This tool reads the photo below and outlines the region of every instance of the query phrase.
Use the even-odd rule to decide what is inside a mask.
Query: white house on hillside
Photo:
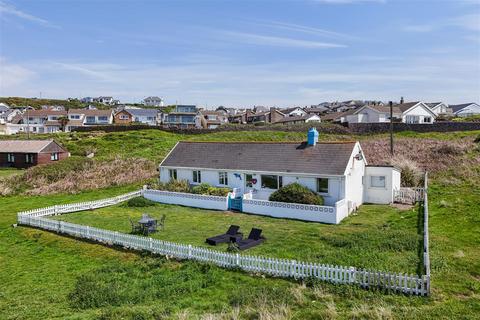
[[[426,103],[427,106],[437,115],[447,115],[452,114],[452,110],[446,103],[442,102],[435,102],[433,103]]]
[[[318,143],[318,132],[314,129],[309,129],[307,141],[299,143],[285,142],[277,143],[259,142],[178,142],[160,165],[160,181],[167,182],[172,179],[185,180],[192,184],[208,183],[215,186],[235,188],[237,194],[246,195],[251,199],[268,199],[271,194],[282,186],[296,182],[301,184],[323,196],[327,206],[334,206],[340,201],[344,201],[349,213],[365,202],[386,204],[393,202],[394,189],[400,189],[400,171],[392,166],[369,166],[359,142]]]
[[[480,114],[480,105],[476,103],[465,103],[467,104],[452,105],[450,106],[455,116],[462,117],[466,117]]]
[[[430,124],[434,122],[437,115],[423,102],[412,102],[399,104],[393,106],[393,118],[405,123],[420,124]],[[353,123],[375,123],[390,122],[390,107],[382,105],[366,105],[356,110],[351,114],[346,116],[346,122]]]
[[[164,102],[162,98],[155,96],[149,96],[151,97],[147,97],[143,100],[143,104],[146,106],[150,106],[159,107],[164,106]]]

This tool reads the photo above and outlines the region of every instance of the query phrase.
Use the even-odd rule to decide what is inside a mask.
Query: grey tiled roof
[[[123,109],[129,113],[133,116],[138,116],[153,117],[157,117],[158,115],[158,110],[154,109]]]
[[[197,168],[256,171],[334,175],[343,175],[356,142],[320,143],[315,146],[307,146],[305,142],[289,143],[245,142],[232,143],[218,142],[179,142],[163,162],[161,166]]]
[[[472,102],[473,103],[467,103],[455,105],[450,105],[450,108],[452,108],[453,112],[457,112],[464,108],[473,104],[477,104]]]
[[[0,152],[21,153],[30,153],[51,152],[64,152],[65,150],[53,140],[0,140]]]

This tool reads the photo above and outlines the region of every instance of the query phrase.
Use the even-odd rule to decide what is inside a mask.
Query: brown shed
[[[69,156],[68,151],[53,140],[0,140],[0,167],[6,167],[27,168],[39,164],[46,164],[65,159]]]

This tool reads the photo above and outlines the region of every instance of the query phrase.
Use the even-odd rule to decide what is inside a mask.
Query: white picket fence
[[[425,190],[424,188],[410,188],[402,187],[402,188],[394,190],[394,202],[409,204],[414,204],[417,202],[422,201],[424,200]]]
[[[18,224],[26,225],[63,234],[95,241],[110,245],[116,245],[135,250],[145,250],[155,254],[166,255],[182,259],[190,259],[209,263],[228,268],[238,268],[248,272],[262,273],[277,277],[310,278],[341,284],[354,284],[366,288],[372,288],[413,295],[427,295],[429,284],[426,277],[414,275],[358,269],[351,267],[329,265],[291,260],[245,255],[234,253],[221,252],[204,248],[164,241],[147,237],[133,235],[60,221],[46,218],[46,216],[97,208],[113,205],[125,200],[142,195],[142,191],[138,191],[112,198],[88,202],[55,206],[18,213]]]

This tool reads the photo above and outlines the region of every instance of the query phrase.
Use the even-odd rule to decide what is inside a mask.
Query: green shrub
[[[231,189],[227,188],[222,188],[211,186],[211,185],[207,183],[203,183],[199,185],[192,188],[192,192],[196,194],[210,195],[219,196],[227,196]]]
[[[315,205],[323,205],[324,201],[323,197],[317,194],[308,188],[297,183],[292,183],[281,188],[276,191],[270,195],[269,200],[272,201],[284,202],[293,203],[310,204]]]
[[[160,190],[164,190],[174,192],[180,192],[189,193],[191,192],[191,188],[189,182],[186,180],[175,180],[173,179],[166,183],[162,183],[162,182],[158,183],[157,188]]]
[[[155,202],[150,200],[143,197],[134,197],[136,198],[129,199],[126,204],[129,207],[145,207],[154,206],[155,204]]]

